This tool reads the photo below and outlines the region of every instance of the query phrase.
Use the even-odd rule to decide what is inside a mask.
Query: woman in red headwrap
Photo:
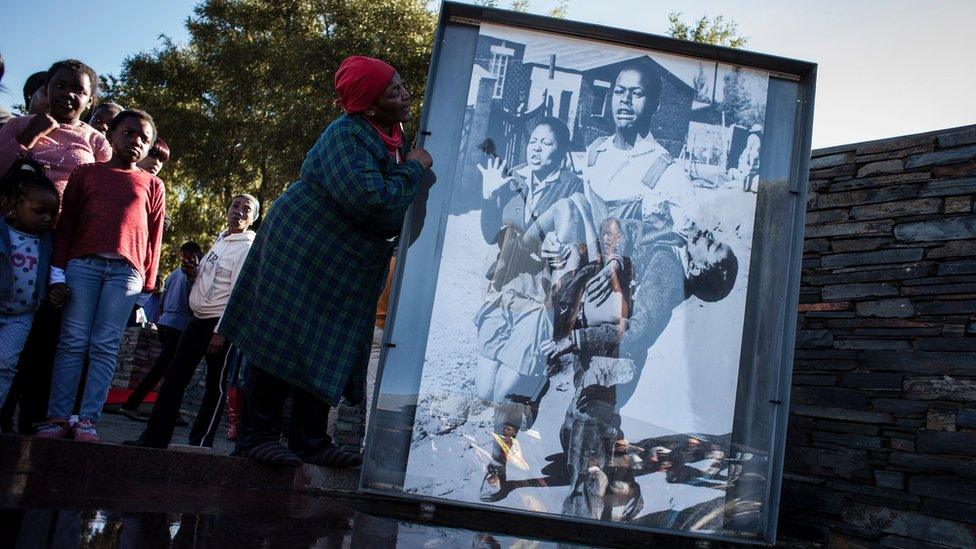
[[[359,454],[338,449],[326,434],[327,414],[344,393],[352,403],[361,401],[377,300],[382,291],[389,263],[406,211],[417,193],[422,174],[432,166],[432,159],[424,149],[405,150],[401,123],[409,120],[411,97],[393,67],[377,59],[355,55],[344,60],[335,75],[336,95],[345,113],[330,124],[307,155],[301,169],[301,178],[275,201],[258,233],[217,331],[241,349],[250,361],[236,455],[293,466],[304,462],[333,466],[358,466],[362,461]],[[287,448],[279,442],[283,407],[288,394],[294,394]]]

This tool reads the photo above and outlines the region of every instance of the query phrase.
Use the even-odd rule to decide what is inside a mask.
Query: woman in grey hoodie
[[[211,447],[223,412],[229,346],[223,337],[215,332],[256,234],[248,228],[258,216],[260,207],[257,199],[250,195],[240,194],[235,197],[227,212],[228,229],[222,233],[200,263],[189,297],[189,303],[193,316],[182,335],[176,352],[165,376],[146,428],[138,440],[130,444],[165,449],[170,443],[185,391],[200,361],[205,357],[207,364],[206,387],[201,407],[189,436],[189,445]]]

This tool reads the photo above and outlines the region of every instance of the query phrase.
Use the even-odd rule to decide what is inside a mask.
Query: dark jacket
[[[0,300],[5,301],[13,290],[13,268],[10,261],[11,247],[9,228],[4,218],[0,216]],[[38,254],[37,278],[34,285],[35,289],[34,304],[40,304],[46,295],[48,279],[52,254],[52,237],[50,231],[40,234],[40,247]]]
[[[272,205],[258,232],[217,330],[246,353],[250,364],[290,383],[335,406],[344,391],[349,399],[361,398],[364,369],[367,364],[377,302],[385,283],[391,256],[407,210],[418,193],[424,168],[416,159],[397,165],[378,134],[360,115],[343,115],[331,123],[307,155],[297,180]]]

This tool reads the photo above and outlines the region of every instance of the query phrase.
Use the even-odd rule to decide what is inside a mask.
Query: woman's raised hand
[[[505,160],[497,157],[488,160],[487,165],[484,167],[479,164],[476,168],[481,172],[483,180],[483,196],[486,200],[489,199],[494,191],[502,187],[509,179],[504,176],[506,164]]]
[[[425,169],[429,169],[432,167],[433,161],[429,153],[424,149],[418,147],[408,152],[406,156],[406,161],[417,160]]]

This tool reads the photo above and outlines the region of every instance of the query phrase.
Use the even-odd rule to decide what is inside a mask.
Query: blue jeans
[[[0,406],[4,403],[9,391],[15,375],[19,357],[28,337],[35,313],[31,312],[14,315],[0,315]]]
[[[108,259],[95,256],[87,256],[69,261],[65,271],[66,281],[71,293],[69,300],[64,308],[60,339],[54,363],[52,383],[48,412],[49,418],[68,418],[72,412],[86,353],[89,357],[89,368],[79,414],[79,419],[98,420],[115,372],[119,347],[128,317],[143,287],[141,274],[125,260]]]

